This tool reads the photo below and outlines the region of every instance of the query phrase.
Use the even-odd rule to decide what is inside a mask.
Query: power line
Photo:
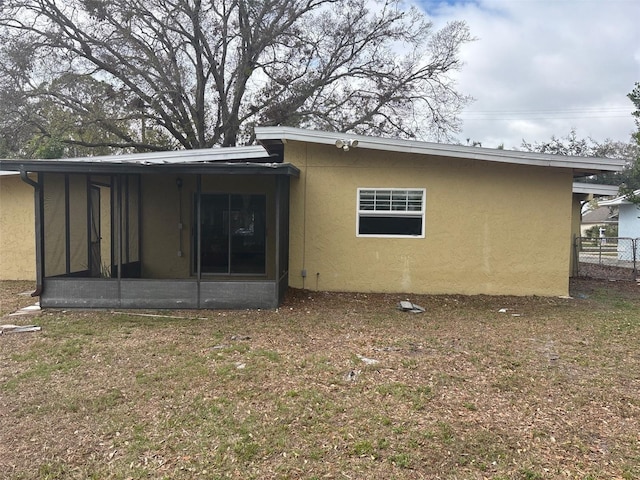
[[[595,107],[591,108],[548,109],[512,110],[494,110],[474,111],[464,112],[459,115],[462,120],[479,120],[488,121],[511,120],[525,120],[529,119],[534,120],[576,119],[587,118],[591,119],[610,118],[622,118],[631,117],[632,109],[625,107]]]

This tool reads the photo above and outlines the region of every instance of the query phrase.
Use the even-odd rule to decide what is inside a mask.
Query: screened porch
[[[68,162],[49,162],[31,167],[38,172],[38,180],[29,182],[34,186],[36,209],[36,245],[38,292],[42,307],[87,308],[276,308],[281,301],[288,286],[288,231],[290,178],[298,175],[298,170],[291,165],[263,160],[251,162],[144,162],[138,155],[135,162],[108,161]]]

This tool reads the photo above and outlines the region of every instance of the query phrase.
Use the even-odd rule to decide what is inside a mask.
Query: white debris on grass
[[[403,311],[407,311],[413,313],[421,313],[426,312],[424,308],[420,306],[415,304],[408,300],[404,300],[406,301],[400,301],[398,305],[398,308]]]
[[[502,308],[498,310],[498,313],[508,313],[510,309],[504,308]],[[523,315],[519,313],[511,313],[511,316],[514,317],[520,317]]]
[[[17,325],[8,324],[4,325],[0,325],[0,335],[6,333],[17,333],[36,332],[41,330],[41,327],[34,325],[25,325],[21,326]]]
[[[374,359],[368,358],[358,354],[356,356],[364,363],[368,365],[374,365],[379,363],[379,361]]]
[[[13,313],[9,314],[9,317],[21,316],[38,314],[41,312],[41,308],[39,302],[38,302],[33,305],[28,306],[20,309]]]
[[[229,338],[233,341],[246,341],[251,339],[251,337],[247,335],[233,335]]]

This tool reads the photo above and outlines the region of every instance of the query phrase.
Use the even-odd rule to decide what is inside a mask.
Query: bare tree
[[[5,40],[0,62],[4,91],[17,102],[13,122],[20,118],[40,135],[52,134],[50,112],[64,113],[69,131],[63,140],[78,145],[140,149],[197,148],[252,142],[254,125],[286,125],[338,131],[436,139],[446,139],[459,128],[457,114],[470,99],[457,92],[451,73],[461,68],[459,49],[472,39],[465,22],[454,22],[437,31],[418,9],[404,9],[400,0],[109,0],[5,0],[0,3],[0,34]],[[100,130],[104,135],[85,135]],[[28,52],[27,58],[15,52]]]
[[[552,136],[550,141],[530,143],[523,140],[521,146],[524,151],[565,155],[569,155],[623,159],[626,163],[624,170],[617,172],[608,172],[586,177],[581,180],[588,183],[620,185],[619,195],[629,195],[635,190],[640,188],[640,147],[632,135],[628,143],[607,139],[602,142],[595,141],[591,138],[579,138],[573,128],[566,137],[560,137]],[[634,201],[640,202],[640,198],[634,197]]]

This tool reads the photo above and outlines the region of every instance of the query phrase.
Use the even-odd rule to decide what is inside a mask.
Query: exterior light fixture
[[[335,142],[336,147],[345,151],[349,151],[352,148],[356,148],[358,145],[358,140],[351,139],[347,140],[344,140],[340,139]]]

